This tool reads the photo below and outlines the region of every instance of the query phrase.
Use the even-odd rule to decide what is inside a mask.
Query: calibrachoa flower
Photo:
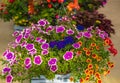
[[[69,51],[65,51],[67,52],[63,55],[63,59],[67,61],[72,59],[73,57],[73,52]]]
[[[58,66],[56,65],[52,65],[51,64],[50,69],[52,72],[56,72],[58,70]]]
[[[56,28],[56,33],[60,33],[64,32],[65,28],[64,26],[59,26],[57,27]]]
[[[41,49],[48,49],[49,48],[49,44],[47,43],[45,43],[41,45]]]
[[[30,51],[34,49],[35,49],[34,46],[34,44],[27,44],[26,47],[27,50]]]
[[[7,61],[13,60],[14,58],[15,57],[13,52],[8,52],[5,57],[6,57]]]
[[[34,58],[34,64],[39,65],[42,63],[42,59],[40,55],[36,56]]]
[[[43,49],[41,53],[42,55],[46,55],[50,52],[49,51],[45,49],[44,50]]]
[[[48,65],[51,66],[52,65],[56,65],[57,61],[57,58],[52,58],[48,61]]]
[[[57,44],[57,41],[51,41],[49,44],[50,48],[54,48]]]
[[[3,74],[8,73],[12,72],[11,71],[11,68],[7,67],[4,67],[2,71]]]
[[[24,61],[24,63],[27,67],[30,63],[31,65],[31,58],[27,57]]]
[[[12,75],[7,75],[6,78],[6,83],[12,83],[13,77]]]
[[[67,30],[66,29],[66,33],[69,35],[75,34],[73,33],[75,32],[71,29]]]
[[[71,45],[76,49],[80,48],[80,44],[79,43],[75,43]]]

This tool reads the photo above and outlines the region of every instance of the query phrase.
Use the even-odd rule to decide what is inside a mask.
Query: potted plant
[[[48,79],[54,79],[56,74],[63,75],[69,74],[70,76],[70,81],[79,81],[82,83],[85,81],[93,81],[99,83],[101,83],[101,76],[109,74],[110,70],[114,65],[112,61],[111,63],[110,56],[112,55],[116,56],[117,52],[109,36],[112,31],[114,31],[111,27],[112,25],[111,23],[107,23],[106,26],[104,25],[105,19],[104,15],[102,15],[96,12],[92,11],[86,10],[84,5],[79,5],[84,2],[91,3],[93,3],[86,0],[82,1],[83,0],[74,0],[74,2],[69,1],[57,0],[50,0],[44,1],[40,0],[43,1],[38,4],[40,5],[35,6],[33,6],[37,8],[38,13],[32,14],[34,9],[33,8],[30,12],[30,16],[32,16],[28,22],[32,22],[32,25],[22,31],[16,31],[12,34],[15,38],[15,40],[9,44],[8,48],[3,54],[3,59],[1,59],[1,61],[5,66],[2,71],[2,75],[0,76],[1,78],[5,78],[7,83],[11,83],[13,81],[19,81],[23,82],[23,80],[30,79],[34,77],[38,77],[42,75],[46,77]],[[98,0],[101,4],[98,5],[100,6],[93,5],[93,6],[98,8],[102,5],[105,0]],[[41,18],[39,21],[33,20],[35,15],[36,19]],[[107,26],[108,29],[103,28]],[[107,30],[111,28],[113,30]],[[43,11],[42,12],[38,11],[39,10]],[[60,10],[63,9],[63,11]],[[92,8],[95,9],[97,8]],[[25,14],[20,14],[23,15]]]

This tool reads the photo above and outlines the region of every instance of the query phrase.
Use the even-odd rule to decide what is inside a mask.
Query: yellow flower
[[[99,79],[98,78],[97,83],[102,83],[101,79]]]
[[[88,49],[86,52],[87,57],[88,55],[89,57],[91,53]]]
[[[95,47],[96,45],[96,43],[91,43],[91,47]]]
[[[96,23],[100,24],[102,22],[100,20],[96,20]]]
[[[88,69],[92,69],[93,67],[94,66],[90,63],[89,65],[88,63]]]
[[[20,17],[16,16],[15,15],[14,19],[18,19]]]
[[[97,72],[96,71],[95,76],[98,80],[99,79],[101,78],[100,74],[101,73]]]

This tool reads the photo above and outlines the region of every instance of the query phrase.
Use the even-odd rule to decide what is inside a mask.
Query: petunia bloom
[[[31,58],[27,57],[24,61],[24,64],[27,65],[31,64]]]
[[[73,33],[75,32],[71,29],[67,30],[66,29],[66,33],[69,35],[75,34]]]
[[[89,32],[84,32],[83,36],[87,38],[91,38],[92,36],[93,35]]]
[[[16,43],[20,43],[21,40],[23,36],[21,33],[20,35],[16,37],[15,41]]]
[[[34,58],[34,64],[39,65],[42,63],[42,59],[40,55],[36,56]]]
[[[34,49],[35,49],[34,46],[34,44],[27,44],[26,47],[27,50],[30,51]]]
[[[3,74],[8,73],[12,72],[11,71],[11,68],[7,67],[4,67],[2,71]]]
[[[64,32],[65,28],[64,26],[59,26],[57,27],[56,28],[56,33],[60,33]]]
[[[43,55],[47,55],[49,52],[49,51],[45,49],[46,50],[42,50],[41,54]]]
[[[49,44],[47,43],[45,43],[41,45],[41,49],[48,49],[49,48]]]
[[[42,19],[38,21],[38,26],[46,26],[44,25],[49,24],[47,20],[43,19]]]
[[[72,46],[76,49],[80,48],[80,44],[78,43],[74,43]]]
[[[50,69],[52,72],[56,72],[58,70],[58,66],[56,65],[51,65]]]
[[[63,59],[67,61],[72,59],[73,57],[73,52],[69,51],[65,51],[67,52],[63,55]]]
[[[12,83],[13,77],[12,75],[7,75],[6,78],[6,83]]]
[[[52,65],[56,65],[57,61],[57,58],[52,58],[48,61],[48,65],[51,66]]]
[[[31,68],[32,64],[28,64],[30,65],[25,65],[25,69],[27,70]]]
[[[13,52],[8,52],[5,57],[6,57],[7,61],[13,60],[14,58],[15,57]]]

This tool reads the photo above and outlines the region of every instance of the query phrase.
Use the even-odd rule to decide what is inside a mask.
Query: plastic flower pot
[[[31,79],[31,83],[74,83],[69,80],[70,76],[70,74],[62,75],[56,74],[54,79],[53,80],[49,80],[44,77],[46,76],[41,75],[40,78],[33,78]],[[78,82],[74,82],[76,83],[80,83],[79,80]]]
[[[14,30],[17,31],[21,31],[26,27],[24,26],[14,25]]]

